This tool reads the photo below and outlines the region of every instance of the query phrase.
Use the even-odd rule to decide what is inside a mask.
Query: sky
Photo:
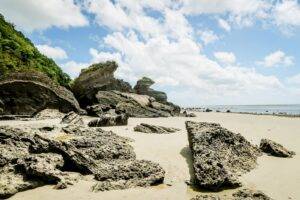
[[[46,0],[0,0],[0,12],[32,41],[42,53],[54,59],[59,66],[74,79],[78,76],[82,68],[86,68],[93,63],[114,60],[119,64],[115,76],[133,84],[140,78],[147,75],[157,83],[152,88],[167,92],[169,100],[183,106],[243,104],[295,104],[300,102],[300,2],[296,0]]]

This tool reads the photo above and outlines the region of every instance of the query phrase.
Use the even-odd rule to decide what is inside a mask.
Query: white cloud
[[[293,84],[298,86],[299,88],[300,84],[300,74],[297,74],[293,76],[287,78],[287,82],[290,84]]]
[[[73,61],[69,61],[65,63],[60,65],[60,66],[63,70],[65,72],[70,75],[70,77],[74,79],[75,78],[79,75],[82,69],[86,68],[91,64],[89,63],[82,63]]]
[[[231,27],[228,22],[223,19],[219,18],[221,19],[218,19],[218,25],[222,28],[228,32],[231,30]]]
[[[79,6],[75,4],[73,0],[25,0],[27,1],[19,0],[1,0],[0,13],[2,13],[9,21],[14,23],[18,27],[26,31],[41,30],[49,28],[53,26],[64,28],[72,27],[76,27],[88,25],[88,21],[85,16],[81,12]]]
[[[283,0],[282,3],[277,3],[274,9],[274,15],[275,23],[279,26],[300,26],[300,7],[297,1],[298,0]]]
[[[58,60],[64,59],[68,58],[67,53],[62,48],[58,47],[54,47],[47,45],[36,45],[36,46],[41,53],[53,59]]]
[[[266,67],[286,66],[288,66],[294,65],[294,57],[290,56],[288,56],[282,51],[278,50],[266,56],[263,61],[256,62],[260,65],[262,65]]]
[[[197,32],[200,37],[200,38],[204,43],[206,45],[208,44],[216,41],[220,39],[219,38],[212,30],[203,30],[205,31],[200,30],[198,31]]]
[[[218,61],[224,64],[231,65],[229,64],[234,64],[236,62],[236,58],[234,54],[235,53],[229,52],[215,52],[214,55],[215,58],[219,60]]]

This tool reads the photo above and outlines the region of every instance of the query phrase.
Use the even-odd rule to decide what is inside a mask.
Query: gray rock
[[[161,102],[165,102],[167,101],[167,97],[166,93],[159,91],[154,90],[150,88],[155,82],[151,79],[147,77],[144,77],[137,81],[137,82],[134,88],[135,92],[138,94],[147,95],[153,97],[158,101]]]
[[[88,115],[90,116],[99,117],[106,113],[107,113],[111,110],[111,106],[107,105],[99,104],[94,104],[96,105],[88,106],[87,106],[86,110]]]
[[[61,113],[59,110],[55,109],[45,109],[35,114],[34,115],[35,118],[39,120],[50,119],[62,118],[64,115],[64,113]]]
[[[286,148],[279,144],[271,140],[267,139],[262,139],[260,143],[260,149],[264,152],[277,157],[293,157],[294,154],[295,156],[295,152],[287,150]]]
[[[249,143],[244,137],[239,134],[236,134],[220,126],[219,124],[202,122],[195,122],[187,121],[186,126],[188,134],[189,143],[193,158],[193,166],[195,171],[196,183],[200,187],[212,190],[220,190],[226,187],[236,187],[241,186],[238,176],[254,168],[256,164],[257,157],[261,155],[259,149]]]
[[[111,115],[106,115],[108,114],[101,116],[97,119],[90,121],[88,124],[89,127],[95,127],[112,126],[120,126],[127,125],[128,123],[128,116],[127,114]]]
[[[189,200],[223,200],[221,198],[216,195],[208,194],[204,194],[202,195],[198,195],[194,197],[191,199]]]
[[[5,115],[32,115],[44,109],[49,108],[57,109],[65,113],[70,111],[74,111],[79,112],[80,108],[78,102],[70,91],[63,87],[55,84],[52,80],[45,75],[41,73],[35,72],[25,72],[23,73],[12,73],[6,77],[0,80],[0,100],[3,104],[2,109],[3,109],[2,114]]]
[[[196,117],[196,114],[192,113],[187,113],[189,112],[185,111],[182,113],[184,117]]]
[[[249,200],[271,200],[273,199],[267,196],[267,195],[260,191],[253,190],[247,189],[244,189],[240,190],[236,192],[231,196],[233,196],[233,200],[246,200],[244,199]]]
[[[68,113],[62,118],[62,119],[61,123],[64,124],[70,124],[83,125],[84,123],[82,117],[73,111],[72,111]]]
[[[159,126],[152,125],[144,123],[141,123],[141,124],[134,127],[134,131],[138,132],[149,133],[166,134],[173,133],[178,131],[181,129],[167,127]]]
[[[114,78],[114,73],[118,67],[117,63],[113,61],[106,61],[108,62],[94,64],[87,68],[82,70],[78,78],[76,78],[72,87],[72,90],[80,103],[82,107],[84,107],[98,103],[96,102],[95,96],[98,91],[105,91],[116,90],[124,92],[131,92],[132,90],[130,84],[121,80]]]
[[[150,161],[142,160],[133,161],[118,163],[114,165],[110,165],[102,166],[101,168],[95,176],[95,180],[102,181],[93,186],[93,191],[101,191],[108,190],[125,189],[135,187],[145,187],[162,183],[164,179],[165,171],[157,164]]]

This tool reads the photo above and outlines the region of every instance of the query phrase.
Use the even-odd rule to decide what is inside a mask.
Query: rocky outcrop
[[[109,115],[106,114],[106,115],[101,116],[97,119],[90,121],[88,124],[89,127],[95,127],[112,126],[120,126],[127,125],[128,123],[128,116],[127,114]]]
[[[117,63],[113,61],[108,61],[104,63],[93,64],[88,68],[82,70],[78,78],[76,78],[72,87],[72,91],[78,100],[81,106],[84,107],[92,105],[96,103],[95,95],[99,91],[106,91],[115,90],[125,92],[131,92],[132,90],[130,84],[121,80],[114,78],[114,73],[118,67]]]
[[[295,154],[295,152],[287,150],[286,148],[279,144],[271,140],[267,139],[262,139],[260,143],[260,149],[264,152],[271,155],[278,157],[293,157]]]
[[[138,94],[147,95],[155,98],[157,101],[162,102],[167,102],[167,97],[166,93],[159,91],[154,90],[150,88],[155,82],[151,79],[147,77],[144,77],[137,81],[137,82],[134,88],[135,92]]]
[[[187,113],[189,112],[185,111],[181,114],[185,117],[196,117],[196,114],[192,113]]]
[[[80,110],[79,104],[71,92],[65,88],[56,84],[49,78],[42,73],[32,72],[24,72],[22,73],[13,73],[0,80],[0,100],[3,104],[2,109],[2,115],[32,115],[44,109],[48,108],[57,109],[62,112],[66,112],[73,111],[79,112]]]
[[[140,161],[134,160],[136,161],[132,161],[124,163],[118,163],[114,165],[103,166],[101,170],[95,175],[95,180],[101,181],[93,186],[93,191],[101,191],[108,190],[125,189],[139,186],[140,187],[145,187],[155,185],[162,183],[164,179],[165,171],[157,164],[150,161],[142,160],[138,160]]]
[[[124,93],[117,91],[100,91],[96,94],[96,98],[99,106],[104,107],[109,111],[113,110],[117,113],[127,113],[131,117],[164,117],[175,116],[179,114],[180,110],[177,106],[170,104],[164,104],[154,101],[154,99],[148,96],[144,95],[140,95],[132,93]],[[108,106],[111,109],[107,109]]]
[[[84,124],[82,117],[73,111],[72,111],[68,113],[62,118],[62,119],[61,123],[64,124],[82,125]]]
[[[62,118],[64,115],[64,113],[61,113],[59,110],[55,109],[45,109],[35,114],[34,115],[35,118],[39,120],[48,119]]]
[[[242,189],[232,194],[232,196],[225,195],[221,197],[217,196],[219,195],[210,194],[198,195],[190,200],[273,200],[261,191],[248,189],[246,188],[247,189]]]
[[[129,139],[118,136],[112,132],[108,132],[98,128],[91,128],[75,125],[70,125],[63,128],[60,132],[66,134],[57,138],[50,138],[42,134],[33,134],[34,130],[29,130],[25,132],[19,129],[14,129],[7,127],[0,127],[0,199],[7,198],[18,192],[48,184],[56,184],[56,189],[63,189],[75,183],[83,175],[92,174],[98,182],[93,188],[96,190],[105,190],[120,189],[141,186],[147,186],[163,182],[165,172],[159,165],[150,161],[137,160],[132,146],[129,145]]]
[[[236,192],[231,196],[233,196],[233,200],[243,200],[247,199],[252,200],[271,200],[273,199],[269,197],[261,191],[254,190],[248,189],[243,189],[241,190],[240,190]]]
[[[200,187],[212,190],[220,190],[225,187],[236,187],[241,186],[238,176],[254,168],[256,164],[257,157],[261,155],[259,149],[249,143],[244,137],[239,134],[236,134],[220,126],[219,124],[202,122],[195,122],[187,121],[186,126],[188,134],[189,143],[193,158],[193,165],[195,173],[196,183]]]
[[[173,133],[178,131],[181,129],[167,127],[159,126],[152,125],[144,123],[141,123],[141,124],[134,127],[134,131],[139,132],[148,133],[165,134]]]

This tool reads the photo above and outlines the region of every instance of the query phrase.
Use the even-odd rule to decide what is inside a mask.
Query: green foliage
[[[86,69],[82,69],[81,73],[86,73],[98,70],[99,69],[107,69],[109,71],[114,71],[118,68],[118,64],[114,61],[105,61],[107,62],[102,62],[94,64],[93,64],[87,68]]]
[[[5,21],[4,17],[0,13],[0,76],[4,76],[10,73],[16,71],[39,71],[44,73],[48,76],[55,82],[60,84],[60,85],[68,87],[71,80],[69,76],[61,70],[53,60],[41,54],[28,38],[27,38],[20,32],[16,30],[13,25]]]

